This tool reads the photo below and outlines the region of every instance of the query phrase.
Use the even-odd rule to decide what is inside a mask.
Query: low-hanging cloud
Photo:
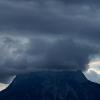
[[[99,6],[98,6],[100,2],[97,0],[85,0],[80,2],[79,0],[25,0],[1,0],[0,3],[0,72],[2,76],[5,72],[7,76],[12,75],[16,75],[18,74],[30,72],[38,69],[39,70],[45,70],[45,69],[49,70],[53,69],[56,70],[60,69],[73,70],[85,70],[88,68],[87,65],[92,56],[93,56],[100,53],[99,52],[100,46],[99,47],[100,39],[99,41],[100,33],[100,27],[99,29],[100,23],[100,10]]]
[[[97,50],[91,46],[87,44],[79,43],[80,42],[74,39],[72,41],[70,38],[62,37],[50,37],[46,36],[42,37],[40,36],[32,38],[23,37],[3,36],[1,37],[0,38],[0,51],[1,49],[0,56],[0,68],[6,72],[9,73],[13,74],[17,74],[27,72],[38,70],[42,70],[49,69],[49,70],[54,69],[59,70],[57,69],[75,70],[84,70],[86,67],[86,63],[87,65],[89,61],[89,57],[94,54],[97,53]]]

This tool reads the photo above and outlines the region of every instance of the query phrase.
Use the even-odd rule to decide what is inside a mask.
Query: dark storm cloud
[[[99,47],[100,39],[99,41],[100,33],[100,27],[99,29],[100,23],[100,14],[99,1],[97,0],[80,0],[27,0],[1,0],[0,3],[0,70],[5,73],[12,75],[18,74],[21,73],[33,71],[37,69],[42,69],[40,70],[49,69],[47,70],[54,69],[79,70],[83,70],[87,68],[87,64],[88,64],[91,57],[99,53],[100,45]]]
[[[11,31],[11,33],[16,34],[16,30],[17,32],[17,34],[21,32],[21,34],[24,33],[33,35],[31,34],[56,34],[56,35],[60,34],[64,34],[77,36],[81,37],[80,36],[87,38],[92,38],[94,39],[95,37],[98,38],[100,30],[99,27],[99,13],[100,11],[98,7],[89,5],[91,4],[84,5],[80,5],[81,2],[76,0],[76,2],[67,0],[65,1],[66,3],[64,3],[64,0],[60,1],[61,0],[42,0],[44,1],[38,0],[29,0],[31,1],[24,0],[18,1],[7,0],[3,0],[0,4],[0,29],[2,32],[6,32]],[[82,2],[86,3],[88,2],[88,0]],[[70,2],[70,4],[69,4],[66,2]],[[93,2],[95,1],[90,1]],[[89,36],[92,35],[94,36]],[[95,5],[94,3],[93,5]],[[77,3],[78,2],[80,3]],[[99,5],[99,2],[98,3]]]
[[[35,36],[31,38],[23,37],[15,36],[17,37],[11,36],[4,36],[4,35],[0,37],[0,51],[1,49],[0,56],[0,68],[2,72],[7,74],[8,75],[15,75],[23,73],[31,72],[35,71],[50,70],[85,70],[89,61],[89,57],[97,53],[98,51],[94,47],[96,46],[91,45],[87,45],[89,44],[80,42],[76,39],[71,40],[70,38],[62,37],[57,37],[39,36]]]
[[[90,12],[91,8],[85,7],[83,4],[82,8],[79,4],[78,6],[74,5],[69,5],[63,4],[63,0],[62,2],[58,0],[59,1],[53,0],[44,0],[40,2],[40,0],[34,1],[36,0],[28,1],[23,0],[20,2],[14,2],[10,0],[6,1],[7,0],[1,1],[1,7],[0,5],[1,10],[0,15],[1,19],[0,17],[1,26],[0,24],[1,30],[16,30],[29,31],[29,32],[33,31],[37,31],[45,33],[49,32],[50,33],[62,33],[71,32],[75,32],[79,31],[79,27],[83,27],[84,22],[84,20],[86,24],[84,25],[89,26],[87,25],[87,21],[88,19],[83,18],[86,17],[84,16],[89,17],[87,14],[87,13]],[[81,17],[83,19],[81,19],[77,17]],[[77,23],[77,27],[76,25]],[[93,13],[94,15],[94,12]]]

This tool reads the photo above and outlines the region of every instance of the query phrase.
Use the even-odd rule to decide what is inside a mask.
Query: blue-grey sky
[[[37,69],[42,69],[40,70],[49,69],[56,69],[77,70],[82,70],[82,71],[88,68],[87,65],[92,58],[96,55],[99,55],[100,51],[100,38],[100,27],[99,29],[100,23],[100,1],[98,0],[44,0],[0,0],[0,72],[1,76],[7,76],[15,75],[27,72],[33,71]],[[5,82],[4,78],[0,77],[1,82]]]

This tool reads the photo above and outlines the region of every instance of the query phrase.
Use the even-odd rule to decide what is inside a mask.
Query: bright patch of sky
[[[89,65],[89,69],[85,72],[84,73],[87,78],[92,81],[100,84],[100,58],[98,58],[91,60],[91,62],[87,65]]]

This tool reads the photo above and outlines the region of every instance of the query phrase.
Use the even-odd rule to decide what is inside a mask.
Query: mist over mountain
[[[75,70],[79,70],[83,71],[88,69],[88,65],[91,61],[91,59],[96,58],[100,56],[100,27],[99,29],[100,23],[100,6],[99,8],[100,2],[97,0],[63,0],[0,0],[0,77],[0,82],[6,83],[8,82],[9,84],[9,78],[15,75],[19,75],[24,73],[33,72],[38,69],[44,70],[45,69],[58,69]]]

